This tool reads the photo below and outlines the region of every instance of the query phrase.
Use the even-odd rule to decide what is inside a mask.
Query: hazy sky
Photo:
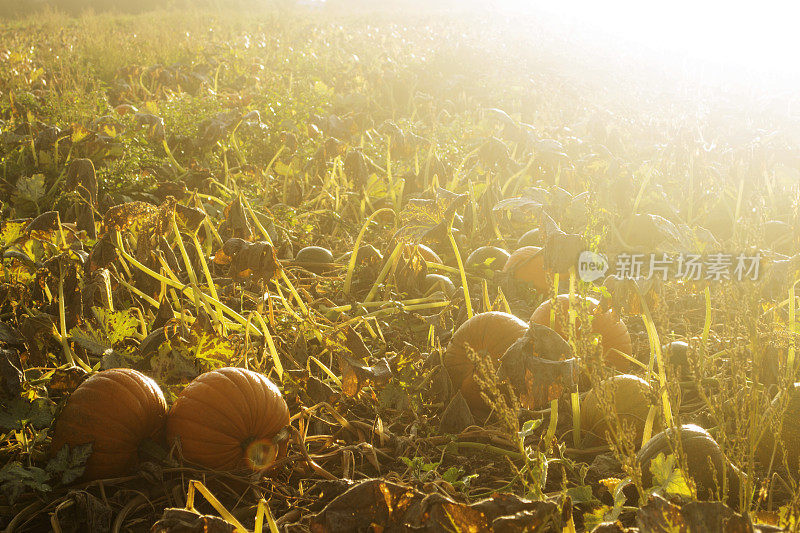
[[[800,74],[800,3],[770,0],[755,2],[722,2],[698,0],[684,0],[651,2],[646,0],[633,1],[629,0],[494,0],[493,4],[503,10],[520,10],[528,12],[542,12],[590,38],[611,39],[645,49],[704,60],[729,67],[741,67],[761,72]]]

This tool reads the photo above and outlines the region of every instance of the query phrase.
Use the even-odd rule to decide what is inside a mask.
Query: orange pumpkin
[[[609,422],[614,415],[606,411],[606,407],[611,407],[622,425],[634,429],[634,443],[637,447],[641,444],[646,422],[651,406],[652,387],[644,380],[637,376],[629,374],[621,374],[609,378],[603,381],[589,391],[581,402],[581,426],[589,435],[589,443],[594,444],[605,439],[606,433],[610,431]],[[658,413],[654,423],[654,431],[659,431],[660,427]]]
[[[524,246],[514,251],[510,256],[505,264],[503,271],[509,274],[509,276],[515,280],[531,284],[536,290],[546,292],[551,287],[544,265],[544,256],[540,247],[532,246]]]
[[[179,439],[183,457],[189,461],[211,469],[224,470],[264,470],[280,455],[285,454],[286,444],[277,438],[289,423],[288,407],[279,390],[266,376],[246,369],[229,367],[202,374],[189,384],[180,394],[170,410],[166,425],[167,441],[172,444]]]
[[[465,345],[469,345],[474,350],[479,353],[485,352],[492,360],[495,366],[500,358],[513,343],[524,334],[528,327],[526,323],[515,316],[507,313],[493,311],[475,315],[463,323],[454,333],[443,357],[443,361],[454,387],[461,392],[471,409],[480,409],[485,407],[485,403],[480,396],[480,388],[473,378],[474,366],[467,355]]]
[[[156,437],[162,431],[168,408],[162,392],[156,382],[139,372],[131,369],[119,368],[99,372],[86,379],[69,397],[54,426],[50,453],[55,454],[65,445],[73,446],[92,443],[92,450],[81,479],[88,480],[103,479],[123,476],[131,472],[138,461],[138,449],[143,440]]]
[[[632,352],[632,344],[630,335],[624,323],[615,311],[611,310],[603,311],[597,299],[590,297],[585,297],[586,302],[592,315],[591,334],[600,336],[600,342],[605,362],[620,371],[624,372],[630,368],[630,361],[618,352],[630,355]],[[556,297],[561,312],[556,312],[556,321],[554,329],[565,338],[567,338],[566,328],[569,305],[569,294],[561,294]],[[550,326],[552,304],[552,300],[548,298],[534,312],[531,318],[531,322]],[[576,295],[576,305],[581,305],[581,296]],[[580,329],[580,321],[578,320],[575,325]]]

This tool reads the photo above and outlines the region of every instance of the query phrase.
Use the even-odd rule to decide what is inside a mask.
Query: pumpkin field
[[[599,48],[538,19],[455,9],[363,12],[289,3],[254,11],[196,10],[64,15],[44,10],[35,17],[0,21],[0,530],[7,532],[495,532],[767,532],[800,530],[800,367],[797,283],[800,279],[800,92],[770,86],[765,78],[725,78],[709,69],[654,63],[636,48]]]

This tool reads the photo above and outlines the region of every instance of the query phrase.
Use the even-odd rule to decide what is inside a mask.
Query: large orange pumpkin
[[[224,470],[262,470],[269,466],[279,454],[285,453],[286,442],[277,442],[276,438],[289,423],[288,407],[279,390],[265,375],[245,369],[229,367],[202,374],[187,386],[178,397],[170,410],[166,426],[167,439],[170,444],[179,440],[183,457],[189,461],[211,469]]]
[[[604,360],[618,370],[623,372],[628,370],[630,366],[629,360],[623,356],[619,352],[629,355],[633,352],[631,338],[626,326],[616,312],[612,310],[603,311],[597,299],[590,297],[584,297],[592,315],[591,334],[599,335]],[[556,297],[561,312],[556,312],[556,322],[553,328],[566,339],[567,320],[569,305],[569,294],[561,294]],[[548,298],[534,312],[531,318],[531,322],[550,326],[551,318],[552,300]],[[581,306],[582,297],[576,294],[576,305]],[[580,328],[580,321],[576,321],[576,326]]]
[[[465,345],[469,346],[478,353],[486,352],[496,366],[499,359],[512,344],[526,332],[528,326],[525,322],[511,314],[493,311],[475,315],[463,323],[454,333],[443,357],[443,361],[454,387],[461,390],[462,394],[472,409],[480,409],[486,406],[480,395],[480,388],[473,378],[474,366],[467,355]]]
[[[512,278],[519,281],[531,284],[536,290],[545,292],[548,291],[551,285],[544,267],[544,256],[540,247],[534,246],[523,246],[512,253],[506,262],[503,269]]]
[[[64,445],[75,446],[91,442],[92,448],[82,479],[86,480],[103,479],[122,476],[131,472],[138,461],[138,448],[143,440],[157,436],[163,428],[168,408],[162,392],[154,380],[135,370],[120,368],[98,372],[86,379],[69,397],[54,426],[50,453],[56,454]]]

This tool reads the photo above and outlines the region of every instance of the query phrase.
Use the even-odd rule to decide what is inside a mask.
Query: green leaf
[[[410,468],[414,466],[414,459],[418,459],[416,458],[412,459],[407,457],[400,457],[401,461],[408,467]]]
[[[520,432],[518,433],[521,440],[523,440],[534,433],[542,423],[542,419],[532,419],[534,420],[529,420],[524,423],[522,428]]]
[[[15,196],[18,201],[27,201],[35,203],[39,201],[45,194],[45,176],[42,174],[36,174],[29,177],[23,177],[18,180],[16,186],[16,192]]]
[[[424,472],[429,472],[434,470],[438,467],[440,463],[438,462],[433,462],[429,463],[423,463],[420,469]]]
[[[573,504],[577,504],[594,502],[597,500],[594,496],[590,485],[582,485],[580,486],[571,487],[566,490],[566,494],[571,497]]]
[[[130,310],[122,311],[112,311],[97,307],[92,307],[100,327],[96,327],[91,323],[87,322],[70,330],[71,339],[89,352],[96,355],[107,355],[112,353],[113,347],[134,335],[137,331],[139,323],[137,318]]]
[[[86,463],[91,454],[92,447],[92,443],[88,443],[71,447],[65,444],[52,459],[45,465],[45,470],[62,485],[67,485],[74,481],[84,473]]]
[[[34,490],[40,492],[49,492],[53,488],[47,483],[49,480],[49,476],[45,470],[37,467],[26,468],[20,462],[14,461],[5,465],[0,471],[0,486],[3,493],[12,505],[22,493],[28,490]]]
[[[682,471],[676,467],[676,457],[672,454],[665,457],[663,453],[659,453],[650,463],[650,470],[653,475],[654,486],[654,490],[668,494],[686,497],[692,497],[692,491],[683,475]]]
[[[447,482],[451,484],[455,484],[463,473],[463,469],[456,467],[451,467],[441,475],[442,479]]]
[[[234,356],[235,348],[232,342],[225,338],[211,334],[205,333],[197,337],[194,352],[194,357],[209,363],[214,367],[221,367],[231,363]]]
[[[79,327],[77,326],[70,330],[70,336],[73,341],[89,352],[95,355],[101,355],[112,350],[112,344],[108,338],[99,330],[90,323],[86,322]]]
[[[5,220],[2,224],[2,229],[0,229],[0,246],[6,247],[10,245],[25,234],[24,230],[28,223],[27,221]]]
[[[108,350],[103,355],[101,359],[101,369],[106,370],[116,368],[125,368],[130,366],[135,357],[128,353],[122,353],[112,350]]]
[[[293,173],[291,166],[286,164],[279,160],[274,163],[273,168],[278,175],[286,177]]]
[[[134,335],[137,331],[139,324],[138,319],[131,310],[121,311],[112,311],[94,306],[93,310],[100,324],[110,343],[114,345]]]
[[[32,403],[20,398],[16,398],[7,403],[6,408],[0,410],[0,427],[4,430],[21,430],[26,423],[38,429],[49,427],[53,419],[54,406],[52,402],[44,398],[35,399]]]

